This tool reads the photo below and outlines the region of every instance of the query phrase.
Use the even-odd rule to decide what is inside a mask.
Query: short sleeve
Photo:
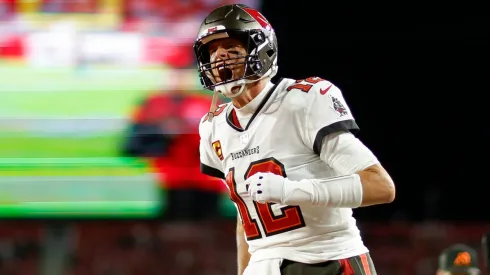
[[[354,134],[358,132],[359,128],[344,98],[340,89],[333,84],[327,81],[323,81],[316,84],[309,92],[309,99],[306,105],[305,116],[305,128],[303,132],[303,136],[304,141],[316,154],[320,154],[322,145],[322,141],[325,136],[340,131],[349,131]]]
[[[199,128],[200,140],[200,144],[199,148],[200,152],[200,168],[202,173],[216,178],[225,179],[224,174],[219,167],[221,167],[220,158],[223,158],[222,153],[221,145],[219,141],[211,142],[209,138],[209,134],[204,127],[208,125],[201,124]]]

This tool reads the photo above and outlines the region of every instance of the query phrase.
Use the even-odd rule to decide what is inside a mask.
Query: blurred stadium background
[[[168,147],[181,148],[172,141],[177,135],[195,140],[195,121],[207,111],[210,94],[202,90],[196,73],[192,45],[198,26],[207,13],[216,7],[234,1],[214,0],[0,0],[0,275],[109,275],[198,274],[219,275],[236,274],[235,253],[235,208],[228,199],[226,192],[209,179],[201,178],[183,159],[181,165],[168,162],[177,158]],[[360,226],[380,274],[435,274],[437,253],[450,244],[461,241],[478,247],[482,235],[490,230],[490,226],[463,224],[394,222],[390,224],[360,221]],[[182,97],[196,99],[187,103],[200,107],[186,109],[176,118],[160,111],[182,103]],[[156,135],[162,136],[150,141],[135,141],[130,138],[138,136],[147,129],[150,133],[148,139]],[[165,125],[162,132],[140,126],[156,120]],[[260,10],[261,0],[239,1]],[[216,208],[214,213],[198,213],[204,204]],[[185,129],[177,127],[174,118],[189,125]],[[186,173],[190,180],[179,182],[180,173]],[[151,148],[141,148],[141,142],[155,145]],[[189,155],[197,154],[191,146]]]

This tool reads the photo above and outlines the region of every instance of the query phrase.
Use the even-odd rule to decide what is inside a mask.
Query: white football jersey
[[[254,202],[248,194],[244,181],[253,174],[259,172],[272,172],[294,180],[327,178],[342,175],[320,159],[319,155],[324,137],[332,133],[343,130],[355,132],[359,129],[339,89],[330,82],[317,77],[311,77],[303,80],[282,79],[268,91],[264,90],[265,96],[247,125],[238,126],[234,109],[231,103],[219,106],[211,123],[204,116],[199,128],[201,140],[200,149],[201,169],[204,174],[225,179],[242,222],[253,261],[271,258],[283,258],[306,263],[314,263],[351,257],[368,252],[362,241],[350,208],[331,208],[315,206],[289,206],[272,203],[262,204]]]

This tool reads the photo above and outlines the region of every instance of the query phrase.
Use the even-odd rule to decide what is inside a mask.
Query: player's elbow
[[[371,186],[369,189],[363,197],[363,206],[375,205],[380,204],[387,204],[392,202],[395,200],[396,194],[394,186],[391,179],[382,178],[375,181],[371,182]]]
[[[378,165],[378,175],[380,183],[379,182],[380,187],[383,191],[382,193],[384,194],[383,198],[383,202],[386,203],[390,203],[394,201],[396,196],[396,189],[393,180],[386,170],[380,165]]]
[[[384,196],[382,198],[383,203],[390,203],[394,201],[396,197],[396,192],[394,184],[392,179],[389,176],[382,179],[382,184],[384,187],[384,193],[383,191]]]
[[[379,165],[374,165],[360,172],[361,179],[365,193],[363,197],[363,206],[373,205],[380,204],[385,204],[390,203],[394,201],[396,196],[396,192],[394,182],[390,176],[382,166],[378,164]]]

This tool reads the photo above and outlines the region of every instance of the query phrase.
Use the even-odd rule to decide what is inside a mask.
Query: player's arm
[[[395,195],[395,189],[392,179],[369,149],[349,132],[338,132],[325,137],[320,155],[321,159],[331,167],[340,172],[344,176],[310,179],[295,181],[270,173],[258,173],[249,178],[246,183],[249,184],[249,194],[256,201],[261,203],[268,202],[274,202],[289,205],[308,205],[343,208],[353,208],[393,202]]]
[[[213,144],[210,140],[210,129],[207,129],[208,125],[201,123],[199,127],[200,140],[200,144],[199,148],[200,152],[200,168],[202,173],[216,178],[225,179],[224,174],[221,170],[221,165],[220,160],[218,155],[221,154],[221,150],[220,145],[218,146],[219,140],[214,146],[213,148]],[[203,123],[208,123],[207,121]]]
[[[312,94],[314,101],[310,103],[305,121],[306,129],[304,133],[305,140],[328,166],[334,169],[341,176],[336,178],[316,179],[311,180],[314,189],[319,193],[316,203],[337,207],[359,207],[393,202],[395,195],[395,189],[392,179],[372,152],[354,135],[359,130],[351,111],[340,90],[334,85],[328,82],[324,84],[318,83],[319,89]],[[332,85],[326,94],[321,94],[322,86],[328,87]]]
[[[342,195],[336,203],[334,199],[330,199],[331,202],[339,205],[346,204],[353,206],[366,206],[393,202],[395,195],[395,187],[392,179],[388,173],[380,163],[373,153],[358,139],[352,133],[345,131],[340,131],[326,136],[323,140],[320,158],[331,167],[345,176],[332,179],[314,179],[315,184],[324,185],[325,192]],[[335,186],[335,184],[343,181],[343,185]]]
[[[251,256],[248,251],[248,245],[245,239],[245,235],[243,225],[239,217],[237,219],[236,237],[237,241],[237,255],[238,271],[238,275],[242,275],[248,264]]]
[[[396,194],[394,183],[391,177],[381,164],[375,164],[357,173],[360,177],[363,192],[362,199],[361,207],[379,204],[390,203],[394,201]]]
[[[290,205],[300,205],[305,204],[330,207],[351,208],[393,202],[395,195],[395,189],[392,179],[369,149],[351,133],[356,133],[359,129],[339,89],[326,80],[316,84],[308,93],[304,111],[299,119],[299,131],[306,145],[341,176],[328,178],[306,179],[295,181],[269,173],[258,173],[248,179],[249,192],[253,199],[259,202],[270,201]]]

